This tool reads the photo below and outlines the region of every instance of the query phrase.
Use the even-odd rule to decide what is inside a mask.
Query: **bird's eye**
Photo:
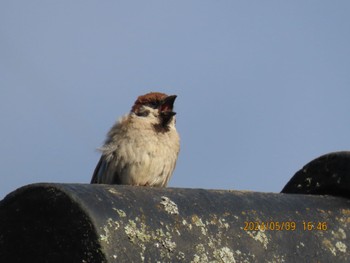
[[[156,101],[152,101],[146,104],[148,105],[148,106],[154,109],[157,109],[159,107],[159,103]]]
[[[149,115],[150,111],[148,110],[143,109],[139,110],[136,114],[141,117],[147,117]]]

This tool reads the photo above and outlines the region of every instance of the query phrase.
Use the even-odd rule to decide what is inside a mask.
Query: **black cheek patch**
[[[149,115],[150,111],[148,110],[142,110],[144,111],[139,111],[135,114],[138,116],[143,117],[147,117]]]

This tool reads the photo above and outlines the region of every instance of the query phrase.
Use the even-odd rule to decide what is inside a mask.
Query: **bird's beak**
[[[171,95],[167,97],[162,101],[160,108],[160,112],[165,113],[170,115],[174,115],[176,114],[173,110],[174,103],[177,96],[175,95]]]

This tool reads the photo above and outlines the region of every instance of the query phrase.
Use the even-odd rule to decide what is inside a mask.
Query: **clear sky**
[[[350,1],[182,1],[85,1],[1,1],[0,6],[0,156],[1,177],[0,198],[19,187],[36,182],[88,183],[100,156],[96,148],[102,145],[105,135],[116,119],[129,111],[137,96],[153,90],[178,95],[176,103],[177,126],[181,136],[181,150],[176,170],[170,182],[170,187],[249,190],[278,193],[298,169],[314,158],[329,152],[350,149]]]

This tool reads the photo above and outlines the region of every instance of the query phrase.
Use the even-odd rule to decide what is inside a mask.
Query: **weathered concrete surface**
[[[37,184],[24,187],[12,193],[0,202],[0,262],[202,262],[350,262],[350,200],[341,197],[281,194],[268,193],[190,189],[154,188],[108,185],[59,184]]]

